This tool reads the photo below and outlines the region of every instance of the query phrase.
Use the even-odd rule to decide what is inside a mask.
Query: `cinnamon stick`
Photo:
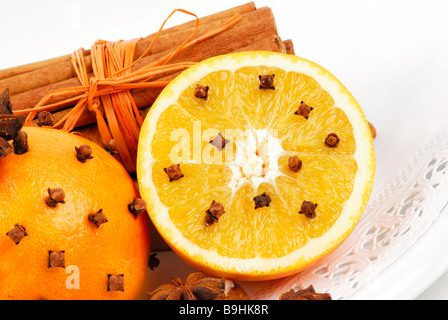
[[[22,74],[50,66],[54,66],[60,63],[70,61],[72,55],[68,54],[70,55],[66,55],[45,60],[35,62],[22,65],[0,70],[0,80],[6,79],[12,77]],[[89,54],[89,52],[85,51],[85,55]]]
[[[279,52],[286,53],[279,37],[276,35],[272,34],[259,41],[251,44],[247,46],[238,48],[227,53],[249,51],[256,51],[260,50],[265,51]],[[138,89],[132,90],[132,93],[134,100],[144,116],[154,102],[162,90],[159,88],[154,88],[152,89]],[[87,111],[82,114],[78,122],[77,126],[82,127],[96,122],[95,114]],[[53,116],[56,123],[65,116],[71,109],[66,109],[60,111],[54,112]],[[158,79],[161,81],[170,81],[176,77],[180,72],[177,72]],[[95,141],[100,141],[99,132],[97,137],[91,136],[91,134],[87,134],[87,139],[91,138]],[[88,129],[87,132],[96,131],[92,129]],[[87,129],[81,129],[80,131],[82,132]],[[33,121],[36,123],[37,120]]]
[[[11,95],[23,92],[76,77],[76,73],[71,62],[71,55],[67,55],[61,57],[31,64],[8,69],[0,70],[0,89],[9,87]],[[150,53],[157,53],[179,45],[196,29],[196,21],[190,21],[183,24],[162,30]],[[198,19],[201,26],[196,37],[203,35],[208,30],[216,27],[232,16],[237,13],[244,14],[255,10],[255,4],[252,2]],[[156,34],[152,34],[139,41],[135,50],[134,60],[143,54],[153,39]],[[90,50],[84,50],[85,62],[88,72],[92,71]]]
[[[242,15],[242,20],[236,25],[226,31],[189,48],[173,58],[171,62],[189,61],[194,62],[198,62],[210,57],[235,51],[242,48],[277,34],[277,29],[274,17],[270,8],[264,7]],[[46,93],[59,89],[80,86],[80,82],[76,76],[67,80],[61,81],[17,94],[11,94],[11,100],[14,111],[31,108],[39,102]],[[147,56],[142,59],[134,66],[134,71],[142,67],[165,56],[171,52],[172,48],[161,52]],[[148,101],[135,96],[137,106],[141,107],[151,104],[153,100]],[[54,103],[62,100],[54,99]],[[93,77],[93,74],[88,75]]]

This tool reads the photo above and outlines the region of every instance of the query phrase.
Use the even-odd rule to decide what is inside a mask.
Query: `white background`
[[[273,11],[281,38],[293,40],[296,55],[312,60],[323,66],[339,78],[360,103],[367,117],[377,128],[378,136],[374,142],[377,159],[377,171],[374,192],[386,184],[407,162],[448,120],[448,1],[438,0],[413,1],[395,0],[358,1],[352,0],[335,1],[329,0],[306,1],[300,0],[254,0],[256,7],[270,6]],[[27,1],[2,1],[0,25],[0,69],[7,68],[71,53],[81,47],[88,49],[97,39],[110,40],[129,39],[146,36],[156,31],[173,9],[180,8],[192,11],[200,17],[248,2],[250,0],[198,1],[110,0],[106,1],[84,0],[60,1],[53,0]],[[448,299],[448,273],[420,295],[419,299]],[[168,27],[192,19],[179,13],[170,20]]]

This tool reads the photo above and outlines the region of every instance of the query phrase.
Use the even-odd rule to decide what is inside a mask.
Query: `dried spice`
[[[5,89],[0,98],[0,137],[7,141],[13,139],[21,129],[25,121],[26,116],[22,115],[17,116],[13,114],[11,107],[9,92],[9,89]],[[1,149],[0,152],[1,155]]]
[[[316,212],[315,212],[318,205],[312,202],[308,201],[303,201],[300,209],[299,214],[303,214],[307,217],[310,218],[314,218],[316,214]]]
[[[119,153],[119,143],[117,140],[113,139],[112,139],[105,143],[104,147],[107,152],[112,155],[120,154]]]
[[[59,203],[64,204],[65,202],[65,193],[63,189],[59,188],[49,188],[47,189],[49,196],[46,200],[46,204],[50,207],[57,207],[55,206]]]
[[[4,138],[0,137],[0,158],[5,156],[13,152],[13,148]]]
[[[10,237],[15,243],[16,245],[20,243],[20,242],[27,234],[24,227],[17,224],[6,234],[6,235]]]
[[[65,268],[65,251],[49,251],[49,257],[48,264],[48,268],[53,267],[58,267]]]
[[[11,105],[10,98],[9,88],[6,88],[0,97],[0,115],[11,115],[13,114]]]
[[[312,285],[310,285],[310,286],[304,289],[300,289],[296,291],[294,289],[290,289],[290,290],[282,294],[279,299],[282,300],[332,300],[331,294],[327,293],[317,293]]]
[[[291,170],[295,172],[298,172],[302,167],[302,160],[300,160],[298,156],[290,156],[288,160],[288,165]]]
[[[88,215],[88,220],[94,224],[98,229],[101,224],[108,222],[108,221],[105,214],[103,212],[101,208],[100,210],[95,213],[92,213]]]
[[[50,112],[46,111],[43,111],[38,114],[38,123],[37,121],[38,126],[53,126],[54,124],[54,118],[52,114]]]
[[[266,75],[260,75],[258,76],[260,83],[259,89],[270,89],[275,90],[274,81],[275,74],[268,74]]]
[[[225,212],[224,210],[224,206],[220,203],[213,200],[211,205],[209,209],[206,211],[206,215],[204,219],[205,224],[207,225],[211,225],[216,222],[218,222],[218,220]]]
[[[28,137],[26,132],[22,130],[17,133],[13,140],[14,153],[18,155],[19,155],[23,154],[27,152],[29,148],[28,145]]]
[[[1,115],[0,113],[0,138],[2,138],[6,140],[6,141],[11,140],[14,138],[21,129],[23,125],[25,120],[25,116],[5,115]]]
[[[169,168],[164,168],[165,173],[167,174],[170,180],[170,182],[174,180],[177,180],[185,176],[181,173],[180,164],[175,164],[168,167]]]
[[[325,140],[325,144],[329,147],[337,147],[337,144],[338,146],[340,140],[336,133],[330,133],[326,138]]]
[[[109,273],[108,278],[108,287],[107,291],[124,291],[124,276],[123,274],[119,275],[110,275]]]
[[[219,132],[215,138],[209,142],[210,144],[214,145],[217,149],[221,151],[226,145],[229,141],[222,136],[221,132]]]
[[[143,199],[139,198],[134,198],[133,202],[128,205],[128,210],[133,214],[135,218],[137,218],[139,214],[146,210],[146,203]]]
[[[207,99],[208,92],[209,88],[209,86],[203,86],[199,84],[197,84],[194,92],[194,96],[198,98],[205,99]]]
[[[265,192],[253,198],[253,200],[255,204],[255,209],[263,207],[269,207],[271,202],[271,199]]]
[[[82,145],[78,148],[79,147],[75,147],[76,157],[78,160],[79,161],[83,163],[87,161],[85,160],[91,159],[93,158],[92,154],[92,150],[91,146],[87,145]]]
[[[306,119],[308,119],[309,116],[311,111],[313,110],[313,108],[309,106],[302,101],[298,109],[295,113],[296,115],[300,115],[304,117]]]
[[[225,293],[225,278],[207,277],[201,272],[193,273],[187,276],[185,283],[179,278],[172,278],[171,283],[163,285],[153,291],[148,293],[149,299],[152,300],[212,300]]]

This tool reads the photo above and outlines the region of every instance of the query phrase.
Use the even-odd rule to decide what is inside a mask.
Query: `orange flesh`
[[[274,258],[283,256],[300,248],[310,239],[323,235],[338,218],[345,201],[350,197],[357,168],[353,155],[356,148],[351,125],[342,110],[335,106],[332,98],[315,80],[301,73],[284,71],[276,68],[260,66],[242,68],[235,71],[217,71],[206,76],[197,83],[210,86],[207,100],[194,97],[195,83],[186,89],[175,104],[167,108],[160,116],[151,147],[153,159],[152,178],[161,202],[168,208],[171,220],[184,235],[194,243],[207,250],[215,251],[224,256],[236,258],[250,258],[259,257]],[[245,178],[249,178],[242,168],[242,176],[237,179],[227,162],[206,164],[200,157],[213,151],[209,141],[219,132],[224,133],[230,129],[245,131],[267,129],[277,133],[279,144],[284,152],[278,158],[278,173],[273,180],[260,183],[257,189]],[[213,200],[223,203],[226,213],[219,218],[219,222],[208,226],[204,224],[205,213]],[[163,168],[170,166],[174,149],[179,156],[183,178],[170,182]],[[299,213],[301,204],[305,200],[317,203],[316,217],[311,219]],[[274,74],[275,90],[260,89],[258,75]],[[269,207],[255,209],[253,197],[267,192],[272,201]],[[302,169],[297,174],[288,168],[288,158],[296,154],[304,163]],[[239,146],[230,144],[217,154],[223,159],[230,153],[228,160],[233,160]],[[334,131],[341,139],[337,148],[329,148],[324,143],[326,136]],[[302,100],[313,109],[308,119],[295,114]],[[184,148],[172,149],[180,146],[178,136],[172,133],[175,129],[191,135],[184,140]],[[194,128],[201,128],[201,143],[194,142],[193,134]],[[201,152],[198,157],[197,151],[199,147]]]

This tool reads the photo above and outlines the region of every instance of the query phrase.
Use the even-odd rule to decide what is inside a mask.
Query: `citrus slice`
[[[185,71],[167,86],[152,107],[143,124],[139,141],[137,173],[141,195],[148,203],[150,217],[163,238],[178,255],[196,268],[212,274],[240,280],[263,280],[277,278],[295,273],[320,260],[343,242],[355,227],[368,201],[374,181],[375,161],[372,139],[367,120],[355,99],[335,77],[319,65],[296,56],[267,52],[244,52],[215,57],[204,61]]]

